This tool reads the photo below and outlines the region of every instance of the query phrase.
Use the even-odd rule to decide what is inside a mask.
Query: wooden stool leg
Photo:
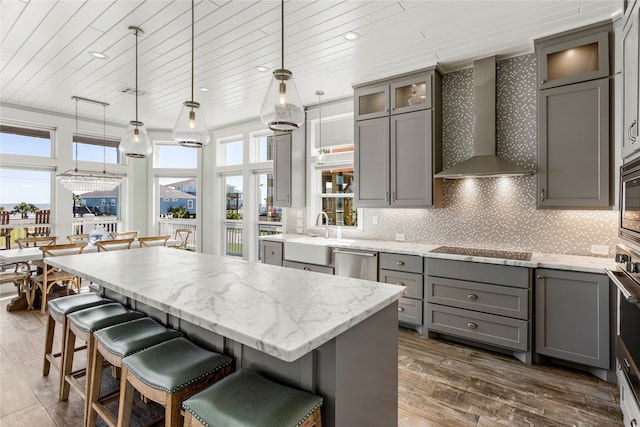
[[[89,385],[88,390],[88,395],[86,398],[88,415],[87,420],[87,426],[96,426],[97,413],[93,406],[93,403],[98,402],[100,398],[100,394],[102,375],[102,367],[104,359],[102,355],[98,350],[97,345],[93,346],[91,361],[91,377],[87,381]]]
[[[46,330],[44,350],[43,372],[43,376],[48,376],[50,371],[50,362],[48,359],[47,355],[52,354],[55,328],[55,322],[53,318],[49,315]]]
[[[64,401],[68,400],[70,385],[66,380],[66,376],[71,374],[73,369],[73,364],[75,345],[76,337],[71,328],[67,325],[65,333],[65,345],[63,351],[62,367],[60,375],[61,379],[60,396],[60,400]]]
[[[128,369],[124,366],[122,366],[121,375],[120,397],[119,401],[118,418],[117,427],[129,427],[131,422],[131,417],[133,401],[134,389],[132,385],[128,382],[127,377],[129,376]]]
[[[165,407],[165,427],[178,427],[182,426],[181,407],[182,398],[182,393],[178,393],[170,394],[168,397],[168,401]]]

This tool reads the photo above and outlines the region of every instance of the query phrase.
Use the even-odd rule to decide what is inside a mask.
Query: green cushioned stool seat
[[[88,333],[92,333],[98,330],[114,325],[144,317],[144,313],[129,309],[119,303],[114,302],[74,312],[67,315],[68,321],[76,330]]]
[[[197,419],[199,423],[192,424],[216,427],[290,427],[305,425],[320,425],[319,409],[323,402],[322,398],[307,392],[278,384],[248,369],[241,369],[182,403],[183,407],[192,417]],[[313,421],[317,413],[317,420]],[[185,427],[191,425],[187,422]]]
[[[63,316],[71,313],[77,311],[103,304],[112,303],[113,301],[109,300],[94,292],[85,293],[61,297],[51,300],[47,303],[50,313],[56,316]]]
[[[95,345],[91,356],[92,372],[89,389],[88,427],[95,427],[99,415],[109,426],[113,427],[117,425],[117,421],[104,405],[116,400],[119,394],[119,390],[104,396],[100,396],[102,381],[102,367],[105,360],[118,369],[122,366],[122,358],[164,342],[182,336],[181,332],[166,327],[148,317],[138,319],[112,326],[94,332]]]
[[[122,359],[122,382],[119,406],[118,425],[130,425],[133,392],[134,388],[147,398],[165,406],[165,426],[170,427],[181,425],[181,415],[180,410],[182,401],[230,374],[232,366],[232,359],[224,355],[203,349],[185,338],[181,337],[170,340],[128,356]]]
[[[118,357],[122,358],[137,352],[169,340],[175,338],[181,337],[182,333],[173,329],[167,328],[149,317],[145,317],[135,320],[108,327],[95,332],[94,335],[98,345],[105,350]]]

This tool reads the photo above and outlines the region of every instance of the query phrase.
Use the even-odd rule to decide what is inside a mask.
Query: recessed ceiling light
[[[88,54],[98,59],[107,59],[108,57],[107,55],[101,52],[93,51],[89,51]]]
[[[361,35],[354,31],[350,31],[346,33],[343,36],[345,40],[350,41],[354,41],[359,39]]]
[[[201,87],[198,89],[202,92],[208,92],[209,90],[209,89],[205,87]]]
[[[268,68],[264,66],[258,66],[257,65],[256,70],[260,72],[264,72],[268,71]]]

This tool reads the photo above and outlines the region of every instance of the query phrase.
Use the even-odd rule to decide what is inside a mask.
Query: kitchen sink
[[[321,265],[330,265],[332,262],[332,248],[324,244],[313,244],[290,241],[284,241],[284,259],[292,261]]]

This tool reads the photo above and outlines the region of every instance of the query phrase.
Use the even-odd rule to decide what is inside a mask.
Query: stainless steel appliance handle
[[[377,253],[361,252],[350,251],[337,249],[334,249],[333,252],[334,253],[346,254],[351,255],[364,256],[369,257],[373,257],[377,256]]]
[[[633,289],[632,287],[620,280],[619,276],[623,274],[617,271],[607,270],[607,274],[611,280],[616,286],[620,291],[626,300],[631,303],[640,303],[640,295],[637,290]]]

